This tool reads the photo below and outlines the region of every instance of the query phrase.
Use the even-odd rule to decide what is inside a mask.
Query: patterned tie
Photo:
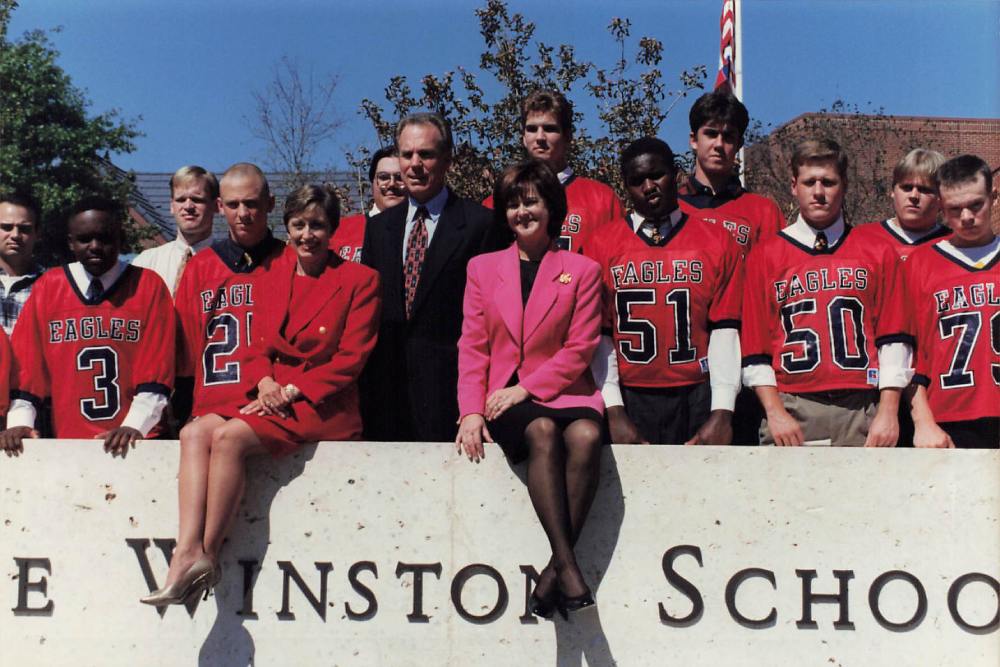
[[[659,225],[657,221],[650,220],[646,220],[643,224],[644,233],[657,245],[662,241],[662,236],[659,229]]]
[[[175,294],[179,285],[183,272],[187,264],[193,255],[193,251],[190,247],[186,248],[179,264],[172,288],[171,293]]]
[[[411,318],[412,306],[415,297],[428,242],[428,236],[425,221],[429,214],[426,207],[420,206],[416,212],[413,225],[407,241],[406,259],[404,269],[405,306],[407,319]]]
[[[101,281],[98,279],[93,279],[90,284],[87,291],[87,299],[89,303],[94,304],[98,302],[101,298],[104,290]]]
[[[824,251],[828,249],[828,241],[824,231],[818,231],[814,243],[814,250],[820,251]]]

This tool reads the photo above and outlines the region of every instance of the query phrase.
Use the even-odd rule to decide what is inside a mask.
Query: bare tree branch
[[[317,171],[317,160],[323,145],[334,137],[343,123],[335,111],[335,95],[338,79],[334,74],[315,78],[311,69],[304,73],[297,62],[285,56],[274,66],[274,76],[264,89],[253,91],[256,116],[246,120],[252,135],[264,142],[268,153],[269,168],[287,173],[291,186],[297,186],[309,180]]]

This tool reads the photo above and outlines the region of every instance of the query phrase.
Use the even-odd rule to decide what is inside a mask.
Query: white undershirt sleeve
[[[881,345],[878,349],[879,377],[878,389],[889,388],[904,388],[909,384],[915,371],[912,367],[913,355],[913,350],[910,344],[903,342],[893,342]]]
[[[152,392],[138,392],[133,399],[129,412],[121,423],[121,427],[128,427],[136,429],[145,437],[160,420],[163,412],[168,403],[168,397],[160,393]]]
[[[591,370],[597,385],[601,390],[606,407],[612,407],[623,406],[623,401],[619,384],[619,376],[616,353],[614,343],[610,336],[602,335],[597,349],[591,363]]]
[[[742,377],[744,386],[752,387],[757,386],[776,386],[776,377],[773,368],[767,364],[752,364],[743,368]]]
[[[37,413],[35,406],[29,401],[21,398],[14,398],[11,403],[7,415],[6,427],[9,428],[25,426],[31,428],[35,428]]]
[[[721,328],[712,330],[709,337],[708,354],[708,365],[710,377],[711,395],[711,410],[719,409],[733,411],[737,395],[740,387],[741,351],[739,333],[735,328]]]

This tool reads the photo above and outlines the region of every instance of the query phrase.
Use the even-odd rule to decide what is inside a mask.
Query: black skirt
[[[576,407],[557,409],[543,406],[529,399],[511,407],[495,420],[487,422],[487,427],[494,440],[499,444],[511,463],[519,463],[528,457],[529,451],[525,435],[526,428],[537,418],[548,418],[553,420],[561,432],[573,422],[582,419],[592,420],[600,427],[603,421],[602,414],[590,407]]]

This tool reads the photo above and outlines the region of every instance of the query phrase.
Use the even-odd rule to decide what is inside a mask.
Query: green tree
[[[405,76],[392,77],[385,90],[385,105],[364,98],[360,112],[371,121],[379,145],[392,145],[395,120],[416,109],[429,109],[442,114],[451,124],[455,141],[455,158],[448,182],[460,194],[478,200],[490,193],[495,175],[507,165],[524,157],[520,132],[520,101],[533,89],[543,87],[557,88],[571,100],[594,99],[602,135],[595,137],[579,103],[575,105],[574,149],[569,161],[577,173],[608,182],[622,194],[618,178],[617,159],[623,146],[642,135],[655,135],[679,99],[702,87],[707,72],[703,64],[681,73],[678,90],[669,90],[660,68],[664,46],[659,40],[644,37],[633,43],[628,19],[613,18],[608,28],[620,56],[606,69],[578,58],[572,45],[551,46],[535,38],[536,25],[519,13],[511,13],[504,0],[489,0],[475,11],[484,45],[477,69],[460,66],[441,75],[426,74],[421,80],[419,92],[414,92]],[[347,158],[360,174],[367,170],[368,147],[361,147]]]
[[[140,135],[133,122],[121,120],[116,109],[92,117],[88,114],[89,102],[57,63],[58,53],[44,32],[32,31],[15,40],[8,39],[9,20],[18,3],[13,0],[0,0],[0,162],[0,190],[30,193],[39,201],[42,211],[43,234],[37,253],[40,261],[50,265],[61,261],[66,254],[61,212],[82,195],[101,194],[125,202],[132,186],[130,182],[114,176],[106,166],[108,153],[127,153],[135,150],[134,139]],[[144,233],[127,223],[127,244],[130,248]]]

